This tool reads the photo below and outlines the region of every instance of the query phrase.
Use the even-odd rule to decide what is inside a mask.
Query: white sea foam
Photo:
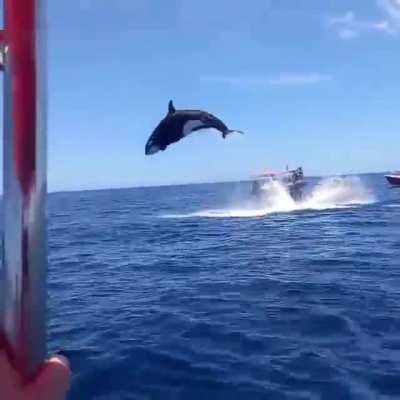
[[[181,218],[196,217],[219,218],[227,218],[231,217],[242,218],[258,217],[273,213],[277,213],[290,212],[302,210],[319,210],[339,208],[352,207],[359,205],[373,203],[375,200],[373,193],[364,185],[359,177],[337,177],[323,179],[314,187],[312,191],[299,202],[295,202],[284,185],[276,181],[267,182],[262,188],[263,194],[258,200],[247,200],[236,201],[234,205],[225,209],[208,209],[186,214],[173,214],[163,215],[164,218]]]

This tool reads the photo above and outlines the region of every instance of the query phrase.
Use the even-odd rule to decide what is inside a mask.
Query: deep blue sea
[[[318,399],[329,400],[352,399],[400,399],[400,190],[390,189],[381,175],[361,175],[357,177],[313,179],[302,202],[295,204],[280,185],[270,185],[261,199],[251,199],[249,182],[57,193],[49,195],[49,305],[50,311],[49,328],[50,350],[64,352],[71,360],[74,376],[70,400],[80,400],[259,399]]]

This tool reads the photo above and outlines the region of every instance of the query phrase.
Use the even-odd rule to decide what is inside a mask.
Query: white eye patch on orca
[[[160,147],[156,145],[152,145],[148,150],[147,154],[152,155],[150,154],[154,154],[160,150]]]
[[[151,140],[147,143],[146,148],[146,153],[147,155],[151,155],[154,154],[160,150],[160,147],[157,145]]]
[[[193,132],[193,129],[201,127],[205,125],[201,120],[188,120],[183,126],[182,132],[183,136],[186,136]]]

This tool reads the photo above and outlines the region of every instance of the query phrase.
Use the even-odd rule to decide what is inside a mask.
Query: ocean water
[[[400,399],[400,190],[388,188],[382,175],[362,175],[357,177],[313,179],[302,202],[294,203],[282,186],[274,184],[265,187],[265,195],[257,201],[249,197],[250,183],[236,183],[58,193],[49,195],[49,338],[51,351],[63,351],[71,360],[74,376],[69,400],[178,399],[324,399]]]

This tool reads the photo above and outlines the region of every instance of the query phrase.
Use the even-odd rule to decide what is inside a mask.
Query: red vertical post
[[[0,271],[0,333],[5,339],[12,361],[25,378],[29,378],[35,371],[39,363],[44,359],[46,351],[45,323],[47,259],[45,206],[46,188],[46,87],[45,83],[44,46],[45,33],[44,4],[43,0],[4,0],[5,27],[3,32],[4,74],[4,135],[3,202],[4,206],[3,261]]]

